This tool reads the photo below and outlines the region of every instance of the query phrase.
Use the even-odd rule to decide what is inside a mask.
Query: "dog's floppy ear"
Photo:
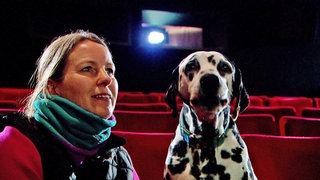
[[[240,69],[236,68],[236,70],[234,80],[232,85],[233,87],[232,100],[236,98],[236,103],[234,109],[233,116],[234,120],[236,120],[238,116],[238,114],[242,112],[248,107],[249,103],[249,96],[243,84],[242,77],[242,75]]]
[[[177,94],[178,96],[178,82],[179,70],[179,66],[178,66],[173,70],[172,75],[172,82],[167,91],[165,100],[166,102],[169,106],[172,112],[172,115],[176,117],[178,113],[178,109],[176,99]]]

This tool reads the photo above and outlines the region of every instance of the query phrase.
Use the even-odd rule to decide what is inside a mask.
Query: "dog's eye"
[[[229,64],[225,63],[219,63],[218,68],[218,69],[221,74],[232,73],[232,69]]]
[[[185,68],[185,72],[186,74],[191,71],[199,69],[199,63],[195,60],[190,61],[188,64],[187,64]]]
[[[189,72],[196,69],[196,64],[194,63],[191,63],[187,64],[187,65],[185,69],[185,72]]]

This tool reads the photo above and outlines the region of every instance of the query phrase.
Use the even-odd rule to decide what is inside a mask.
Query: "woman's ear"
[[[58,94],[56,91],[57,82],[56,82],[51,79],[49,79],[47,84],[47,88],[46,86],[48,93],[49,91],[49,94],[55,95],[59,95]]]

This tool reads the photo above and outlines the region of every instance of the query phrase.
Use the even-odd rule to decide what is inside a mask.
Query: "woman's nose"
[[[107,73],[109,72],[107,72],[103,69],[102,68],[99,72],[98,77],[97,85],[102,86],[106,86],[110,85],[112,81],[112,77]]]

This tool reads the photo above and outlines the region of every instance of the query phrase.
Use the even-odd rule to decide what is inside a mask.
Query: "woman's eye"
[[[114,74],[114,70],[111,68],[105,68],[105,70],[109,75],[113,75]]]
[[[87,72],[88,72],[93,68],[89,66],[85,67],[80,71]]]

